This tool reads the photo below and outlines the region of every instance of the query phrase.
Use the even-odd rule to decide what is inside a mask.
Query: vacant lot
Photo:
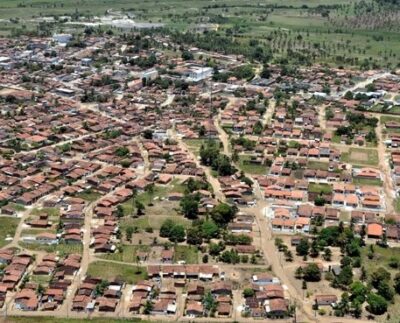
[[[246,173],[250,174],[259,175],[264,175],[268,172],[268,167],[264,165],[252,163],[251,160],[251,156],[249,155],[240,155],[238,164],[240,169],[241,170]]]
[[[174,258],[174,262],[183,261],[188,264],[197,264],[198,262],[198,252],[197,248],[193,246],[177,245],[176,245],[174,250],[175,250]]]
[[[329,166],[329,163],[325,162],[315,161],[308,161],[307,166],[308,168],[318,170],[328,170]]]
[[[130,263],[136,263],[137,261],[137,256],[136,256],[138,251],[144,251],[149,252],[150,250],[150,246],[133,246],[126,245],[122,246],[122,252],[118,252],[107,254],[101,255],[100,257],[104,259],[118,261]]]
[[[167,209],[159,208],[160,213],[151,213],[152,208],[148,208],[146,211],[146,215],[141,216],[137,218],[130,217],[126,217],[121,220],[120,225],[121,229],[124,233],[127,226],[137,227],[140,231],[150,227],[156,230],[160,229],[161,225],[165,220],[170,219],[177,223],[181,224],[187,227],[191,226],[191,221],[185,218],[181,215],[174,214],[170,214]]]
[[[364,185],[369,186],[367,185],[378,186],[382,186],[383,184],[383,183],[380,179],[376,179],[360,178],[353,178],[353,184],[360,186]]]
[[[90,190],[86,190],[86,191],[79,193],[75,195],[76,197],[81,198],[89,202],[92,202],[97,200],[102,196],[100,193]]]
[[[81,254],[83,250],[83,248],[82,244],[68,244],[62,243],[55,245],[49,245],[34,243],[29,243],[21,242],[18,244],[25,248],[30,250],[34,250],[45,251],[51,253],[56,253],[61,256],[64,256],[72,253],[76,253]]]
[[[135,213],[136,208],[135,207],[135,201],[138,201],[144,204],[146,208],[155,201],[157,201],[156,205],[159,206],[160,204],[160,200],[164,200],[170,193],[184,193],[185,187],[179,179],[174,179],[167,185],[155,185],[153,191],[148,191],[138,194],[134,200],[134,202],[132,198],[123,203],[122,206],[125,216],[129,216]],[[175,208],[177,204],[175,203],[171,203],[170,206],[175,205],[171,208]]]
[[[0,217],[0,247],[2,247],[10,242],[5,240],[8,237],[13,237],[15,233],[17,227],[19,223],[20,219],[16,218],[8,217]]]
[[[147,272],[145,268],[140,266],[124,264],[120,264],[112,263],[104,261],[96,261],[89,264],[87,274],[96,277],[101,277],[107,280],[120,279],[124,281],[129,284],[133,284],[139,281],[147,278]]]
[[[187,148],[197,156],[199,156],[200,149],[203,144],[206,144],[209,139],[185,139],[183,140],[187,147]],[[216,142],[219,144],[221,142],[218,140],[214,139],[212,140]]]
[[[309,186],[309,192],[314,193],[324,194],[328,194],[332,193],[332,186],[328,184],[323,184],[310,183]]]
[[[374,166],[378,165],[379,161],[379,158],[378,153],[376,149],[372,149],[356,148],[351,147],[347,151],[343,151],[341,155],[341,160],[344,162],[349,163],[355,165],[367,165]]]

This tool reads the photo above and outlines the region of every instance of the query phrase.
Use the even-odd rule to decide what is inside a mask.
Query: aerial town
[[[181,43],[169,35],[142,32],[97,34],[87,29],[79,38],[69,32],[40,37],[0,37],[0,312],[4,318],[29,317],[33,323],[44,317],[80,319],[135,319],[139,321],[234,322],[351,322],[358,321],[399,322],[400,288],[400,70],[380,68],[362,70],[343,66],[329,67],[319,64],[288,69],[286,65],[251,61],[246,56],[211,51]]]

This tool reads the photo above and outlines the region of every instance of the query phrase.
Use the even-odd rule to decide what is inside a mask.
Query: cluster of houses
[[[4,266],[4,272],[0,286],[0,291],[1,303],[5,301],[8,292],[18,291],[13,296],[13,305],[16,310],[31,311],[41,310],[46,311],[56,310],[64,301],[68,289],[71,284],[75,274],[79,271],[80,267],[81,256],[77,254],[71,254],[62,259],[53,254],[47,254],[42,257],[40,262],[34,263],[32,256],[23,253],[15,254],[13,249],[1,249],[0,253],[1,261]],[[42,277],[48,282],[44,285],[39,284],[33,277]]]
[[[245,295],[245,305],[243,309],[244,315],[256,318],[283,318],[287,316],[289,311],[289,300],[283,287],[278,279],[269,273],[265,272],[253,274],[250,285],[245,290],[252,290],[252,295]]]
[[[104,280],[101,278],[86,276],[78,288],[72,302],[72,310],[79,312],[92,312],[96,311],[103,312],[114,312],[121,301],[122,293],[125,283],[117,280],[109,282]]]

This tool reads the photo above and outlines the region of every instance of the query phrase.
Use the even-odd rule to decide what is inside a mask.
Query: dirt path
[[[253,178],[251,174],[246,174],[246,176],[252,179],[254,183],[254,194],[257,200],[256,206],[251,208],[242,208],[241,211],[252,214],[255,216],[256,223],[260,232],[260,243],[264,258],[267,262],[267,265],[271,266],[274,273],[286,287],[292,301],[295,300],[299,310],[311,321],[315,321],[315,317],[314,317],[310,306],[301,306],[304,304],[303,293],[301,290],[296,289],[294,282],[294,278],[287,275],[285,270],[280,261],[280,256],[277,251],[275,246],[272,232],[267,218],[264,214],[264,211],[268,204],[264,199],[264,195],[257,182]],[[270,124],[275,108],[275,101],[272,101],[264,117],[266,124]],[[226,148],[227,143],[226,134],[217,122],[219,120],[215,120],[219,134],[219,138]],[[228,150],[226,155],[230,156],[230,152]]]
[[[383,140],[382,129],[382,125],[379,117],[379,121],[376,130],[378,141],[378,148],[377,146],[379,161],[379,168],[383,174],[383,189],[385,194],[386,210],[387,214],[393,214],[395,210],[394,209],[395,187],[394,189],[390,166],[386,154],[386,148]]]

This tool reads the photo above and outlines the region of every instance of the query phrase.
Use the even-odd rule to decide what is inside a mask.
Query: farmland
[[[283,4],[275,0],[263,0],[256,3],[249,0],[241,1],[237,0],[231,1],[223,0],[212,4],[202,1],[165,0],[159,1],[131,1],[125,0],[109,1],[84,0],[78,3],[55,0],[38,0],[18,2],[7,0],[0,3],[0,18],[11,19],[0,22],[0,29],[3,34],[10,34],[30,32],[39,24],[43,33],[48,33],[50,29],[62,31],[69,30],[78,24],[64,24],[59,16],[72,16],[71,20],[78,23],[103,15],[110,9],[133,16],[135,22],[161,23],[171,30],[179,31],[196,29],[196,25],[208,25],[204,28],[217,31],[216,35],[223,37],[233,37],[237,45],[247,46],[250,41],[252,47],[260,47],[264,52],[271,52],[275,58],[295,58],[300,64],[315,61],[329,63],[359,65],[370,67],[374,65],[393,66],[398,63],[398,53],[400,48],[399,17],[391,14],[391,7],[378,5],[376,1],[359,2],[354,0],[348,1],[338,0],[288,1]],[[53,21],[43,22],[38,17],[58,17]],[[196,40],[196,44],[202,43]]]

